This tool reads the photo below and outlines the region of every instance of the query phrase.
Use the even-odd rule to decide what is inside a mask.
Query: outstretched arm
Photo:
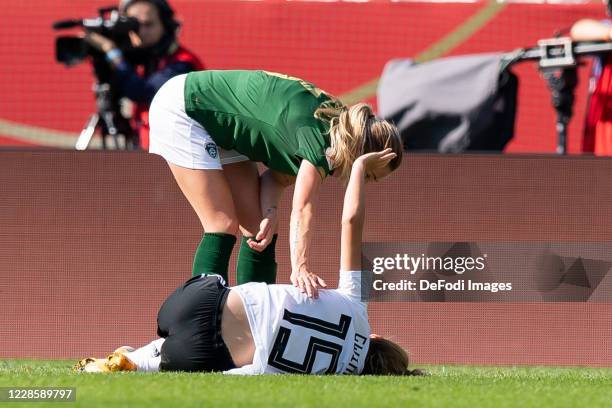
[[[311,237],[311,227],[322,179],[320,172],[313,164],[306,160],[302,160],[297,176],[293,198],[290,222],[290,236],[291,264],[292,268],[291,281],[310,297],[318,298],[318,288],[326,287],[326,283],[315,274],[310,272],[308,262]]]
[[[357,158],[353,164],[349,180],[345,194],[342,217],[341,246],[341,257],[340,262],[342,271],[352,271],[361,270],[361,253],[362,235],[365,218],[365,182],[368,172],[375,168],[386,167],[388,164],[396,155],[391,149],[386,149],[380,152],[368,153]]]
[[[608,41],[612,40],[612,26],[601,21],[590,19],[582,19],[572,25],[570,33],[571,38],[575,41]]]

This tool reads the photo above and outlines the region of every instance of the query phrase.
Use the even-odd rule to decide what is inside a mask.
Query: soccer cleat
[[[105,359],[87,358],[79,360],[73,367],[73,371],[80,372],[104,372],[102,373],[125,371],[136,371],[138,366],[123,354],[133,350],[133,348],[124,346],[117,349]]]
[[[97,363],[98,359],[89,357],[91,358],[85,358],[78,361],[73,367],[73,371],[78,372],[102,372],[101,368]]]

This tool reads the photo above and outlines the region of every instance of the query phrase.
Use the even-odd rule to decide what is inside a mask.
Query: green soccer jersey
[[[325,175],[330,175],[330,169],[325,154],[326,149],[330,146],[327,123],[314,117],[315,110],[324,102],[330,100],[330,96],[306,81],[279,74],[262,71],[217,71],[211,70],[188,73],[185,85],[185,107],[187,115],[204,127],[220,148],[237,151],[253,161],[264,163],[267,167],[285,174],[296,175],[303,158],[324,171]]]

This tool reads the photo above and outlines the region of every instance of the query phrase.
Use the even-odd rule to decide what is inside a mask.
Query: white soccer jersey
[[[252,364],[224,372],[228,374],[301,373],[306,374],[358,374],[363,370],[365,357],[369,347],[370,329],[367,312],[367,303],[361,301],[361,271],[340,272],[339,289],[327,289],[319,290],[319,299],[309,298],[293,285],[267,285],[263,283],[249,283],[231,288],[239,293],[244,304],[256,348]]]

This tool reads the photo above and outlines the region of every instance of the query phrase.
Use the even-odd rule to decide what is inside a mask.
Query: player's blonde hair
[[[418,369],[408,370],[409,358],[407,352],[397,344],[380,336],[373,335],[370,339],[370,345],[365,360],[364,368],[361,374],[366,375],[397,375],[399,376],[410,375],[414,376],[419,375],[427,375],[424,371]]]
[[[376,118],[372,109],[368,104],[359,103],[347,108],[339,100],[331,100],[322,104],[315,112],[315,117],[329,122],[330,126],[329,134],[331,145],[328,155],[332,162],[334,169],[338,171],[342,180],[348,180],[350,175],[353,162],[360,156],[366,153],[381,151],[389,147],[397,155],[389,164],[391,172],[398,168],[402,160],[403,148],[402,142],[397,128],[388,121]]]

